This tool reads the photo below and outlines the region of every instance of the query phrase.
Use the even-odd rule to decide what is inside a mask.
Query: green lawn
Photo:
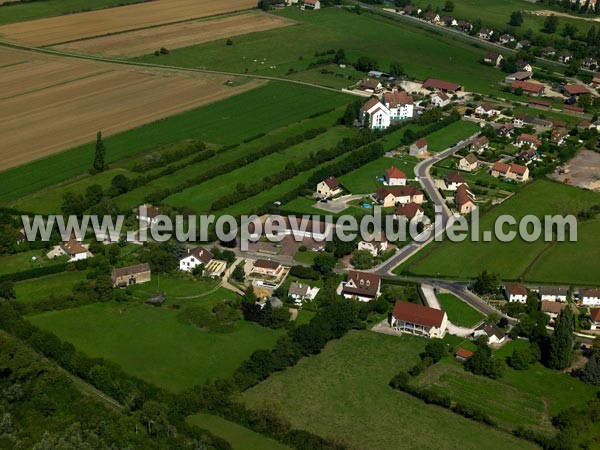
[[[128,4],[141,2],[143,0],[43,0],[45,1],[15,2],[14,4],[8,3],[0,7],[0,25],[62,15],[78,12],[101,9]]]
[[[511,430],[521,426],[550,435],[556,432],[549,424],[552,416],[561,410],[573,406],[583,404],[594,398],[596,389],[566,374],[546,368],[538,363],[525,371],[518,371],[508,368],[503,378],[494,380],[465,371],[461,364],[448,357],[436,365],[429,368],[415,380],[417,385],[431,387],[449,396],[454,400],[463,402],[474,407],[483,407],[498,425]]]
[[[70,294],[75,284],[86,279],[86,271],[67,271],[58,274],[32,279],[22,281],[15,283],[14,287],[17,301],[26,301],[26,302],[46,299],[52,297],[59,297],[63,295]]]
[[[175,301],[193,297],[197,297],[202,296],[218,287],[219,282],[216,280],[202,278],[196,279],[190,276],[184,275],[177,277],[166,275],[163,276],[153,275],[150,282],[136,285],[130,287],[131,292],[138,298],[145,300],[161,293],[165,294],[168,301]]]
[[[403,171],[409,179],[415,178],[414,167],[417,162],[416,158],[405,155],[400,158],[383,157],[365,165],[339,178],[340,183],[352,194],[367,194],[375,192],[380,187],[384,185],[380,178],[385,175],[385,171],[393,166]]]
[[[466,121],[458,121],[442,129],[428,135],[426,137],[428,144],[428,150],[431,152],[440,152],[466,138],[471,136],[480,130],[479,125],[475,123]]]
[[[330,342],[321,354],[301,360],[296,366],[271,376],[265,381],[244,393],[243,398],[248,406],[272,408],[291,421],[292,426],[346,443],[353,448],[378,450],[403,448],[450,449],[477,449],[536,448],[531,444],[478,423],[470,421],[442,408],[427,405],[411,396],[388,387],[389,380],[401,370],[406,370],[417,361],[427,341],[408,336],[398,337],[379,334],[368,331],[353,331],[340,340]]]
[[[229,442],[234,450],[289,450],[289,447],[283,445],[274,440],[234,423],[215,415],[200,413],[191,416],[187,418],[187,422],[203,429],[207,430],[214,435],[223,439]]]
[[[235,144],[243,140],[301,120],[313,114],[331,109],[352,101],[350,96],[303,86],[296,86],[272,82],[266,85],[224,100],[192,110],[106,138],[106,161],[110,163],[175,142],[190,138],[223,145]],[[92,164],[95,142],[91,142],[82,146],[2,172],[0,176],[0,203],[4,203],[87,172]]]
[[[518,238],[509,243],[500,242],[494,236],[491,242],[465,240],[457,244],[447,240],[429,246],[420,253],[396,269],[396,274],[406,270],[414,274],[436,276],[438,275],[463,279],[475,276],[484,269],[499,274],[502,279],[519,279],[535,261],[539,266],[535,273],[536,281],[553,282],[572,282],[569,275],[576,271],[579,278],[589,280],[597,279],[598,267],[590,258],[585,265],[580,262],[593,251],[590,245],[598,235],[598,226],[583,224],[577,238],[583,240],[575,244],[561,244],[561,246],[572,245],[571,249],[575,251],[563,256],[565,262],[571,262],[571,269],[550,268],[556,261],[545,254],[536,262],[536,258],[550,245],[540,240],[528,243]],[[547,214],[555,215],[574,214],[583,209],[600,203],[600,195],[573,187],[544,180],[537,180],[524,188],[516,195],[481,217],[480,224],[480,233],[486,230],[493,230],[495,220],[502,215],[510,215],[519,220],[526,215],[531,214],[540,217]],[[517,227],[505,227],[505,231],[517,230]]]
[[[319,252],[308,250],[304,251],[298,251],[294,256],[294,260],[301,263],[309,264],[313,265],[315,257],[320,254]]]
[[[48,250],[32,250],[14,254],[1,256],[0,259],[0,275],[4,274],[17,272],[44,266],[65,262],[68,260],[65,258],[58,258],[50,260],[45,256]]]
[[[176,392],[204,383],[210,379],[230,376],[236,368],[256,350],[270,348],[282,333],[262,327],[254,323],[240,321],[235,331],[228,333],[214,333],[202,331],[181,322],[178,318],[180,311],[154,307],[139,303],[115,303],[111,302],[85,306],[73,309],[43,313],[29,318],[32,323],[42,328],[53,332],[63,339],[72,343],[79,349],[92,357],[103,357],[118,364],[126,371],[157,385]],[[236,295],[229,291],[221,289],[211,295],[193,300],[175,302],[182,305],[199,304],[210,305],[225,299],[232,299]],[[167,300],[167,304],[173,304],[172,300]]]
[[[438,299],[442,308],[447,314],[449,321],[456,325],[471,328],[478,324],[484,319],[483,315],[475,310],[455,296],[451,294],[437,294]]]

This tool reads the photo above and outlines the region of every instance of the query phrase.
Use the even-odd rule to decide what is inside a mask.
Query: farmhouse
[[[413,99],[407,92],[403,91],[394,90],[391,92],[385,92],[382,97],[382,102],[390,112],[390,120],[403,120],[415,117],[414,116],[414,104]]]
[[[471,140],[470,149],[471,151],[475,151],[479,153],[483,152],[483,150],[487,149],[489,146],[489,139],[485,136],[479,136],[477,137],[476,137]]]
[[[569,294],[569,288],[565,286],[548,286],[544,287],[539,287],[539,297],[541,301],[566,302]]]
[[[378,80],[374,78],[368,78],[366,79],[361,81],[359,85],[360,88],[368,92],[374,93],[378,93],[382,91],[383,87],[382,83]]]
[[[452,93],[463,90],[463,86],[458,84],[441,80],[430,78],[428,78],[422,85],[423,88],[435,91],[438,90],[448,94],[448,92]]]
[[[551,133],[550,142],[557,145],[562,145],[565,141],[565,140],[568,135],[568,131],[564,128],[560,127],[562,128],[557,128],[553,129]]]
[[[72,238],[68,241],[65,241],[61,243],[59,247],[59,251],[63,254],[68,256],[70,262],[82,260],[86,259],[92,255],[87,249],[87,248]]]
[[[524,146],[528,146],[530,148],[536,149],[541,145],[541,141],[536,137],[538,136],[527,134],[521,134],[516,140],[514,144],[516,146],[520,148]]]
[[[398,204],[405,204],[413,202],[413,203],[422,204],[424,200],[423,193],[417,188],[413,186],[400,186],[396,187],[382,187],[378,189],[375,195],[375,200],[384,207],[392,207]]]
[[[480,116],[485,116],[490,117],[495,115],[499,113],[499,111],[494,109],[493,105],[489,103],[485,103],[480,105],[475,109],[475,114],[476,114]]]
[[[432,94],[430,98],[431,102],[432,105],[438,107],[443,107],[449,104],[451,100],[451,97],[447,94],[443,93],[445,92],[438,91],[433,93]]]
[[[445,177],[445,181],[446,189],[454,191],[455,190],[461,185],[465,184],[465,181],[463,177],[460,173],[456,171],[452,171],[452,172],[447,173]]]
[[[430,22],[434,23],[438,23],[440,20],[440,15],[432,11],[425,13],[425,19]]]
[[[545,88],[543,84],[527,81],[523,81],[517,80],[512,83],[511,87],[514,89],[522,89],[523,92],[528,94],[537,96],[541,95],[545,92]]]
[[[372,129],[384,129],[389,127],[391,122],[391,114],[389,109],[376,98],[371,98],[362,107],[359,114],[359,120],[363,126],[367,126]],[[368,124],[366,123],[368,116]]]
[[[473,334],[473,338],[476,339],[484,335],[487,339],[487,343],[490,345],[496,344],[497,345],[503,344],[507,339],[506,334],[494,323],[483,323],[474,330]]]
[[[296,304],[300,304],[306,301],[311,301],[315,299],[320,289],[316,287],[313,288],[305,283],[295,281],[290,284],[288,292],[288,296],[292,298]]]
[[[522,60],[517,60],[516,62],[516,66],[518,70],[518,71],[527,72],[533,74],[533,68],[529,62]]]
[[[475,201],[475,197],[466,184],[461,184],[456,190],[454,196],[454,202],[458,212],[463,215],[471,213],[472,211],[476,209]]]
[[[187,253],[180,257],[179,262],[179,269],[183,271],[191,272],[197,267],[202,266],[206,266],[213,258],[213,254],[202,246],[199,246],[192,249],[188,249]]]
[[[424,138],[420,138],[414,143],[409,147],[409,154],[410,156],[421,157],[426,157],[428,154],[428,144],[426,139]]]
[[[335,177],[331,176],[317,184],[316,193],[322,198],[330,198],[340,194],[342,190],[341,186],[338,181]]]
[[[469,350],[460,347],[456,350],[455,355],[455,359],[460,362],[465,362],[473,356],[473,352]]]
[[[458,167],[461,171],[471,172],[477,169],[479,164],[479,160],[473,153],[469,153],[464,157],[459,160]]]
[[[397,220],[403,218],[409,221],[415,218],[419,218],[423,216],[424,212],[423,208],[413,202],[409,202],[411,203],[399,204],[394,213],[393,218]]]
[[[259,259],[254,262],[251,272],[268,276],[275,277],[279,276],[282,272],[284,268],[281,264],[275,261],[268,259]]]
[[[394,309],[391,316],[390,325],[394,330],[427,338],[441,338],[445,335],[447,326],[447,315],[443,310],[435,309],[408,302],[400,301],[396,301]]]
[[[366,302],[373,300],[380,296],[381,279],[378,275],[371,273],[350,270],[347,277],[347,281],[343,281],[338,288],[338,293],[343,294],[345,298]]]
[[[504,293],[508,301],[512,303],[513,302],[526,303],[528,294],[527,289],[523,284],[517,283],[512,283],[504,285]]]
[[[400,170],[394,167],[390,168],[386,170],[384,185],[391,186],[405,186],[407,181],[406,175]]]
[[[149,224],[154,224],[158,223],[158,216],[160,215],[160,211],[156,208],[149,205],[144,204],[135,209],[134,211],[136,214],[136,219],[141,222],[145,222]]]
[[[579,299],[582,305],[587,306],[600,306],[600,288],[588,288],[586,289],[579,289]]]
[[[149,264],[146,263],[137,265],[114,269],[112,271],[111,277],[113,288],[145,283],[151,280],[151,270]]]
[[[461,31],[468,33],[471,32],[473,28],[473,24],[470,22],[462,20],[459,20],[458,23],[457,28]]]
[[[484,62],[490,64],[491,64],[497,67],[500,65],[504,57],[500,54],[492,52],[488,52],[484,57]]]
[[[454,18],[447,16],[443,16],[441,19],[442,22],[445,26],[450,27],[455,27],[458,25],[458,21]]]
[[[387,250],[388,246],[388,242],[383,232],[381,231],[367,237],[363,240],[358,243],[358,250],[365,250],[371,252],[372,256],[376,257],[380,255]]]

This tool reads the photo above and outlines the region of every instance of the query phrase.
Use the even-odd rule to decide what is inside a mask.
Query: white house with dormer
[[[180,257],[179,264],[179,269],[188,272],[192,272],[196,267],[201,266],[206,266],[213,258],[213,254],[202,246],[199,246],[192,249],[188,249],[187,253],[186,253]]]
[[[389,109],[376,98],[371,98],[362,107],[359,114],[359,119],[362,125],[366,127],[366,119],[368,116],[368,127],[371,129],[385,129],[389,127],[391,122],[391,114]]]
[[[414,117],[414,105],[413,98],[407,92],[403,91],[394,90],[390,92],[386,92],[382,95],[381,102],[387,107],[390,112],[390,120],[402,120],[409,119]]]

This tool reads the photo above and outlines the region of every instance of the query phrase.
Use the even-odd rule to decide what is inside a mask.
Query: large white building
[[[184,271],[191,272],[197,267],[201,265],[205,266],[211,261],[213,257],[212,253],[203,247],[199,246],[193,249],[188,249],[188,252],[180,258],[179,265],[180,270]]]
[[[441,338],[445,335],[447,327],[447,315],[443,310],[435,309],[412,303],[403,301],[396,301],[390,322],[390,326],[395,330],[405,333],[411,334],[428,338]]]
[[[381,99],[382,103],[387,107],[390,112],[390,118],[392,121],[409,119],[414,117],[414,104],[413,99],[407,92],[403,91],[393,90],[394,91],[384,93]]]
[[[579,289],[579,298],[582,305],[587,306],[600,306],[600,288],[589,288],[587,289]]]
[[[369,128],[374,129],[384,129],[389,127],[391,123],[391,114],[389,109],[376,98],[370,98],[363,106],[360,111],[359,119],[362,125],[365,126],[366,118],[369,117],[368,124]]]

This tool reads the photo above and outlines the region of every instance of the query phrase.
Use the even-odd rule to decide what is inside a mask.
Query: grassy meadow
[[[57,274],[16,282],[14,286],[16,296],[16,300],[27,302],[47,299],[50,297],[61,297],[59,296],[70,294],[75,284],[86,279],[86,271],[66,271]]]
[[[478,324],[484,319],[483,315],[452,294],[436,294],[441,307],[447,314],[449,321],[456,325],[464,327],[471,328]]]

